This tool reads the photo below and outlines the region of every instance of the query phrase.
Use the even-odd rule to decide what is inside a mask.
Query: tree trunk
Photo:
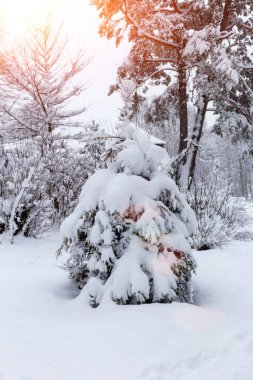
[[[203,106],[197,110],[197,115],[196,115],[194,128],[192,134],[192,145],[190,151],[192,151],[192,153],[188,156],[190,157],[189,168],[188,186],[188,190],[189,190],[192,184],[194,177],[196,165],[196,161],[197,155],[199,148],[199,143],[202,136],[205,117],[207,109],[208,101],[206,97],[204,97]]]
[[[185,63],[183,59],[181,58],[179,62],[178,71],[178,82],[179,104],[179,109],[180,131],[180,137],[178,154],[180,154],[183,150],[187,148],[188,128],[188,120],[187,99],[187,76]]]
[[[226,0],[224,7],[222,20],[221,21],[220,27],[220,31],[223,32],[227,30],[230,26],[231,18],[232,4],[232,0]]]
[[[188,148],[186,152],[185,158],[179,166],[177,173],[177,182],[180,187],[185,190],[189,190],[192,184],[194,177],[196,165],[196,160],[199,147],[199,143],[202,136],[203,129],[206,112],[207,110],[208,100],[205,95],[203,98],[203,105],[198,109],[196,114],[194,126],[191,138]]]

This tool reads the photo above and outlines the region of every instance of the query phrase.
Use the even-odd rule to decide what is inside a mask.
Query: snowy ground
[[[75,292],[67,278],[67,274],[59,268],[54,255],[57,245],[57,236],[40,240],[18,238],[12,246],[4,242],[0,247],[0,380],[7,380],[253,380],[253,243],[234,242],[223,250],[214,250],[195,254],[199,266],[197,276],[194,280],[198,305],[176,304],[166,305],[158,304],[138,306],[117,306],[108,308],[88,309],[82,303],[81,297],[75,297]]]

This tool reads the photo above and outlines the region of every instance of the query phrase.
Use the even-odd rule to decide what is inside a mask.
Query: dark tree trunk
[[[232,4],[232,0],[226,0],[224,7],[222,21],[221,19],[220,30],[221,32],[225,31],[230,27],[231,17]]]
[[[188,128],[188,120],[187,99],[187,76],[185,63],[183,59],[180,59],[178,69],[178,83],[179,105],[179,110],[180,130],[180,134],[179,147],[178,154],[180,154],[183,150],[187,148]]]

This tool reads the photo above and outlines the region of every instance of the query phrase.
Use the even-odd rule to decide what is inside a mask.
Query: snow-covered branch
[[[174,49],[176,49],[180,46],[179,45],[172,42],[156,36],[147,32],[143,29],[129,12],[128,9],[127,4],[127,0],[125,9],[122,9],[122,12],[125,16],[128,21],[137,29],[139,36],[142,36],[150,40]]]
[[[12,244],[14,236],[14,235],[17,229],[16,223],[15,222],[15,218],[17,214],[17,209],[20,202],[26,189],[27,189],[33,176],[34,176],[35,169],[32,167],[29,172],[29,173],[27,177],[23,182],[21,186],[20,190],[13,204],[12,208],[9,222],[10,236],[10,241]]]

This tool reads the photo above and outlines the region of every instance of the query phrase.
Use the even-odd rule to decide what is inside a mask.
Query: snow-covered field
[[[57,234],[40,240],[17,238],[12,246],[6,243],[0,244],[0,380],[253,380],[253,242],[233,242],[222,250],[194,253],[198,263],[198,269],[194,284],[197,305],[192,305],[174,303],[169,305],[159,304],[136,306],[110,306],[92,309],[85,306],[81,296],[76,297],[76,293],[68,279],[67,274],[59,267],[60,263],[55,260],[55,253],[58,243]]]

